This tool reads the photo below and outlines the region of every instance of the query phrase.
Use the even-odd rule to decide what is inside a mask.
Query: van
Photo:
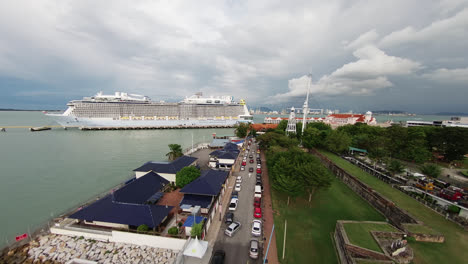
[[[258,197],[261,198],[262,196],[261,186],[256,185],[255,188],[255,190],[254,197]]]

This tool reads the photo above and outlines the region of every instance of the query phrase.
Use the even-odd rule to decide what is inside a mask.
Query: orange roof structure
[[[279,124],[253,124],[252,123],[251,128],[257,131],[272,129],[276,129],[278,125]]]

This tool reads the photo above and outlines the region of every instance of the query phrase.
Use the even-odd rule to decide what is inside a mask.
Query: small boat
[[[42,131],[47,130],[51,130],[51,127],[47,127],[43,126],[45,127],[31,127],[30,130],[32,132]]]

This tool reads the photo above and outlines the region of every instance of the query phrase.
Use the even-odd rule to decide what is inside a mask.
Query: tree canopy
[[[182,148],[181,145],[177,144],[169,144],[168,147],[169,145],[170,152],[169,152],[165,155],[168,156],[169,160],[175,160],[177,158],[181,156],[183,156]]]
[[[179,172],[176,173],[176,186],[180,188],[182,188],[186,185],[190,183],[194,180],[198,178],[201,174],[200,170],[193,166],[183,167]]]
[[[248,123],[240,123],[235,126],[235,132],[236,136],[240,138],[245,138],[247,135],[248,131],[250,127],[250,124]]]
[[[433,178],[436,178],[440,176],[441,172],[441,168],[438,166],[434,164],[425,164],[420,167],[420,169],[423,174]]]

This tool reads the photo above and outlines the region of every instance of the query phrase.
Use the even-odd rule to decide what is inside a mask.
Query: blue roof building
[[[175,182],[175,176],[178,171],[185,167],[190,166],[195,166],[196,164],[197,158],[188,156],[182,156],[171,162],[155,162],[151,161],[146,163],[139,167],[133,170],[138,178],[150,171],[152,171],[158,174],[167,180],[171,182]]]
[[[226,143],[223,149],[216,150],[210,153],[209,156],[210,156],[209,167],[214,168],[216,168],[226,170],[230,170],[235,162],[240,152],[237,145],[232,143]]]
[[[202,171],[201,176],[181,189],[180,192],[184,194],[184,198],[182,200],[180,204],[180,208],[188,212],[192,207],[199,206],[202,208],[202,213],[207,213],[213,203],[219,195],[223,188],[229,173],[224,171],[210,170]]]
[[[156,202],[163,194],[162,189],[170,182],[152,171],[134,180],[129,182],[121,188],[72,214],[69,218],[83,220],[87,224],[116,228],[128,228],[132,226],[136,227],[140,225],[144,224],[151,228],[156,228],[164,221],[173,207],[150,204]]]

